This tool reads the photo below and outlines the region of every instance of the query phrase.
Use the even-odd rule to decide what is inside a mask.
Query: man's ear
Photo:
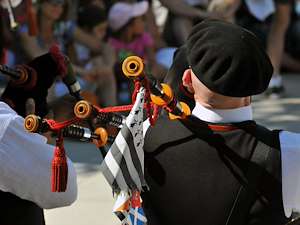
[[[191,69],[186,69],[183,74],[182,81],[183,86],[186,87],[189,92],[193,93],[194,91],[192,84],[192,80],[191,75],[192,75],[191,73]]]

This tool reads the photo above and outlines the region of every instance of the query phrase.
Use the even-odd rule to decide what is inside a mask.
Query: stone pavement
[[[261,96],[255,96],[253,104],[254,108],[254,118],[262,124],[270,128],[277,129],[286,129],[290,131],[296,132],[300,132],[300,76],[295,74],[285,75],[283,78],[284,85],[286,90],[285,96],[281,99],[273,100],[267,99]]]
[[[78,200],[72,206],[58,209],[48,210],[45,211],[47,225],[119,225],[120,223],[111,212],[113,201],[110,187],[108,186],[99,170],[99,166],[101,161],[101,157],[98,151],[93,145],[74,142],[66,142],[66,148],[69,156],[75,164],[78,174],[78,187],[79,185]],[[271,128],[286,129],[296,132],[300,132],[300,76],[294,75],[286,75],[284,79],[286,90],[286,97],[278,100],[272,100],[266,99],[262,96],[256,96],[253,101],[254,111],[254,117],[262,124]]]

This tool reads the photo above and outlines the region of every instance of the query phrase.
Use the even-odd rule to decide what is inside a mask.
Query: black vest
[[[156,125],[147,134],[145,140],[145,174],[150,190],[143,194],[144,208],[148,221],[148,225],[282,225],[290,220],[285,217],[282,203],[281,182],[281,169],[280,148],[278,132],[270,131],[258,125],[253,121],[248,121],[227,126],[228,130],[217,129],[213,130],[210,125],[194,117],[182,122],[176,121],[170,121],[165,117],[160,117]],[[253,154],[261,160],[260,165],[252,161]]]
[[[45,224],[43,210],[34,203],[29,201],[23,200],[16,196],[10,193],[0,191],[0,225],[43,225]]]

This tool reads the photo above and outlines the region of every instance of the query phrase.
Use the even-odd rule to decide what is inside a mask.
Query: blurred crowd
[[[300,1],[246,0],[159,0],[138,1],[96,0],[39,0],[29,5],[30,0],[16,1],[21,3],[13,7],[13,13],[18,26],[12,29],[12,22],[5,4],[8,0],[2,0],[0,10],[1,19],[0,36],[1,64],[12,66],[26,62],[46,52],[53,44],[57,43],[65,54],[69,57],[74,67],[76,75],[82,87],[84,96],[95,103],[103,107],[130,103],[131,83],[123,76],[120,65],[125,58],[130,55],[138,55],[144,59],[148,69],[157,80],[163,80],[166,73],[172,62],[173,54],[178,46],[182,45],[187,37],[192,26],[196,23],[207,18],[221,19],[244,26],[256,34],[263,42],[274,66],[274,74],[267,95],[279,98],[284,92],[281,76],[281,71],[300,72],[300,21]],[[49,101],[56,105],[65,105],[67,100],[63,97],[68,93],[66,87],[58,79],[50,90]],[[162,7],[167,10],[168,14],[162,25],[157,23],[158,18],[157,7]],[[36,23],[32,22],[33,17],[36,18]]]

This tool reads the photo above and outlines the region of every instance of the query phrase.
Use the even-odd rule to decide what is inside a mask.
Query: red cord
[[[138,79],[134,81],[135,86],[134,91],[132,95],[132,102],[134,103],[136,99],[137,94],[139,90],[142,85],[145,87],[145,102],[144,107],[146,110],[147,116],[149,119],[152,127],[155,123],[158,117],[160,109],[161,108],[156,105],[151,103],[150,92],[150,85],[148,81],[145,77],[142,81]],[[99,113],[106,113],[123,112],[132,110],[133,104],[129,104],[131,105],[116,106],[101,108],[97,106],[93,106],[97,111]]]
[[[149,118],[151,126],[153,126],[158,118],[159,112],[160,107],[152,103],[151,104],[150,92],[150,88],[148,80],[145,77],[142,81],[138,80],[135,81],[135,89],[133,94],[132,97],[133,103],[136,99],[136,98],[138,91],[142,85],[145,87],[145,100],[144,107],[146,111],[147,115],[147,118]],[[72,119],[62,122],[57,122],[53,120],[49,119],[46,119],[46,121],[49,126],[51,131],[55,132],[59,132],[62,129],[72,124],[80,121],[80,119],[78,118],[72,118]],[[132,110],[133,104],[129,105],[115,106],[103,108],[101,108],[97,106],[93,106],[95,110],[99,113],[106,113],[123,112]]]
[[[101,108],[97,106],[92,106],[100,113],[104,113],[117,112],[121,112],[130,111],[132,109],[133,105],[134,104],[131,104],[129,105],[115,106],[103,108]]]
[[[78,118],[72,118],[72,119],[62,122],[57,122],[53,120],[49,119],[46,119],[46,121],[49,126],[51,130],[51,131],[58,132],[62,129],[75,123],[80,121],[80,119]]]
[[[150,121],[151,126],[155,126],[154,125],[158,117],[159,111],[159,107],[157,105],[151,104],[151,99],[150,94],[151,96],[150,89],[150,85],[148,79],[145,77],[143,81],[145,89],[146,89],[145,94],[145,98],[146,104],[145,108],[146,108],[147,117],[149,118],[149,123]]]
[[[134,103],[136,99],[137,94],[141,86],[141,81],[137,79],[135,80],[134,81],[134,87],[135,85],[134,91],[132,95],[132,103]]]

